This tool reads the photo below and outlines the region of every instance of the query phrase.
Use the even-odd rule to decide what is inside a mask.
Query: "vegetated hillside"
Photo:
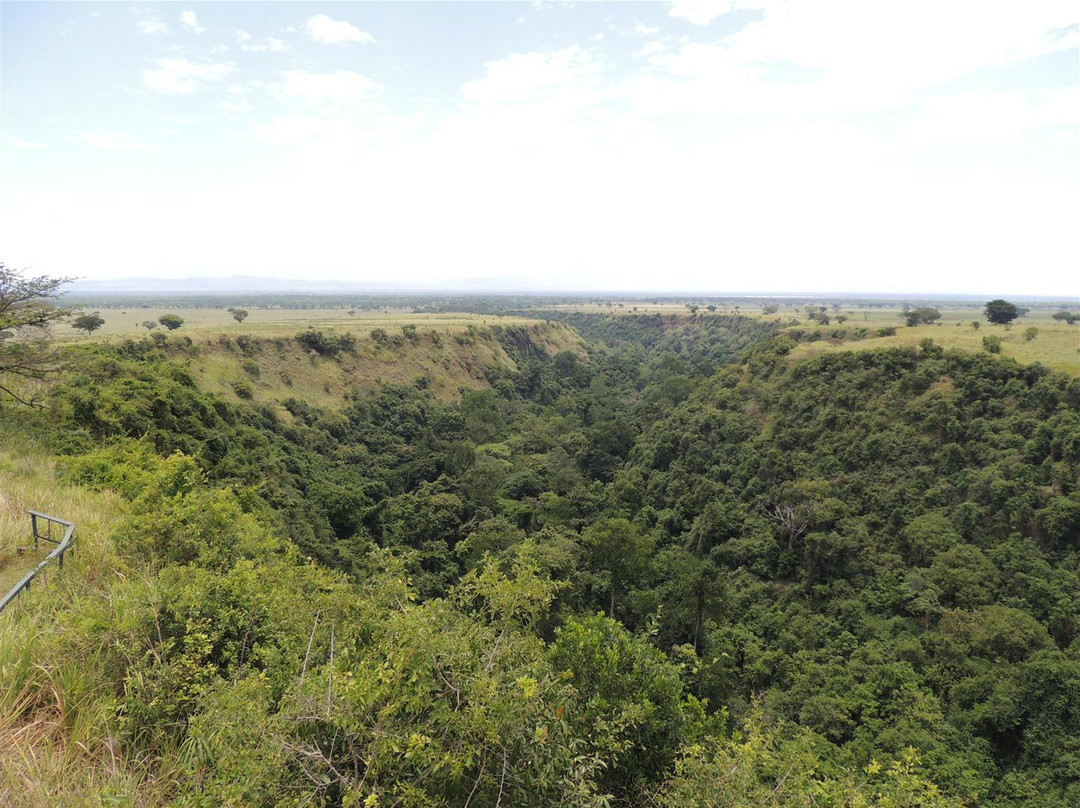
[[[227,335],[187,343],[183,338],[164,341],[167,355],[189,369],[203,391],[218,393],[227,400],[247,399],[257,402],[281,402],[290,398],[321,406],[340,408],[353,396],[370,394],[385,385],[421,383],[440,397],[458,396],[462,388],[477,389],[487,388],[489,368],[504,366],[513,371],[517,360],[542,352],[552,355],[566,349],[583,355],[580,337],[571,329],[554,324],[467,326],[453,333],[421,325],[361,329],[308,329],[293,336]],[[513,357],[506,349],[518,346]]]
[[[132,503],[116,544],[129,570],[54,605],[46,648],[33,657],[46,673],[84,649],[104,649],[84,667],[104,746],[125,756],[111,785],[192,804],[287,804],[303,793],[319,804],[547,804],[706,805],[918,805],[1069,806],[1075,804],[1080,730],[1080,381],[994,357],[921,349],[835,354],[791,365],[789,338],[772,336],[727,347],[689,320],[650,340],[612,339],[583,358],[504,335],[500,343],[515,363],[489,367],[486,388],[444,400],[422,385],[389,385],[333,411],[293,400],[287,420],[267,406],[204,393],[189,372],[155,350],[95,347],[85,352],[82,376],[56,388],[49,416],[16,421],[70,454],[74,480],[123,493]],[[4,713],[13,727],[47,702],[36,667],[25,667],[11,686],[35,695]],[[728,332],[740,339],[758,327],[732,320]],[[737,362],[713,370],[722,350]]]
[[[508,312],[516,316],[542,316],[550,321],[567,323],[587,339],[604,345],[624,356],[636,356],[643,362],[648,354],[673,353],[697,373],[709,373],[721,364],[732,362],[755,343],[779,332],[782,324],[735,315],[712,314],[692,317],[679,314],[590,313],[574,311],[524,311]]]

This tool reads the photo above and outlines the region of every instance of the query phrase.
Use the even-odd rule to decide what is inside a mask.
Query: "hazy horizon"
[[[609,289],[630,293],[976,295],[1076,297],[1080,292],[1076,222],[1080,220],[1080,27],[1075,3],[1045,2],[1023,6],[979,2],[886,4],[674,1],[651,3],[247,3],[139,4],[3,2],[0,260],[36,272],[96,279],[254,276],[411,285],[520,282],[523,290],[581,292]]]

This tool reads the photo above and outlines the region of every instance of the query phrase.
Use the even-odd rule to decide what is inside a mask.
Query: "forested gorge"
[[[549,354],[522,325],[489,329],[514,362],[487,369],[487,388],[440,400],[424,380],[351,395],[342,410],[319,409],[297,396],[276,407],[230,402],[201,390],[183,360],[199,347],[176,337],[70,348],[74,370],[52,388],[46,412],[1,411],[7,430],[22,430],[58,453],[72,482],[119,492],[128,503],[112,563],[117,571],[55,595],[36,661],[85,656],[87,686],[141,788],[176,805],[688,805],[1075,806],[1080,799],[1080,380],[990,355],[943,351],[927,339],[920,348],[834,353],[795,362],[780,328],[747,317],[564,316],[588,341],[588,351]],[[34,667],[8,667],[4,685],[33,693]],[[267,345],[252,337],[235,348],[256,364]]]

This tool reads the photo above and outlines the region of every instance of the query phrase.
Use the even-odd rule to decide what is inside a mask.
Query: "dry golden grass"
[[[109,727],[114,712],[107,694],[100,694],[92,657],[67,658],[49,654],[48,648],[55,630],[51,621],[52,608],[71,601],[78,593],[107,584],[115,577],[117,568],[111,538],[123,511],[116,495],[92,491],[67,483],[52,457],[13,434],[0,439],[0,541],[7,550],[27,543],[31,535],[27,507],[74,521],[78,529],[74,555],[66,555],[63,572],[51,565],[47,587],[38,582],[0,615],[0,805],[33,808],[62,805],[102,805],[102,795],[115,795],[117,805],[141,804],[135,795],[145,790],[133,769],[121,761],[118,741]]]
[[[435,396],[456,397],[461,388],[474,389],[488,387],[483,371],[494,363],[512,368],[515,364],[494,338],[480,330],[475,337],[458,341],[454,333],[420,326],[416,342],[404,338],[401,345],[378,346],[370,336],[370,329],[327,329],[329,334],[353,333],[358,337],[355,352],[344,352],[335,358],[316,356],[290,340],[275,343],[272,339],[260,339],[258,351],[248,358],[224,334],[194,338],[200,349],[196,357],[184,360],[202,388],[231,400],[238,400],[236,385],[242,383],[248,387],[255,402],[275,404],[293,397],[318,406],[338,408],[344,405],[351,391],[369,393],[386,384],[411,384],[422,378]],[[559,324],[531,323],[534,338],[551,354],[564,350],[583,352],[581,340],[575,331]],[[390,336],[401,336],[401,329],[385,329]]]
[[[533,324],[539,321],[525,318],[465,313],[413,313],[408,309],[391,309],[387,311],[357,311],[354,316],[349,316],[347,307],[331,309],[249,309],[249,317],[242,323],[237,323],[225,308],[195,308],[99,309],[105,324],[90,337],[66,324],[53,328],[53,337],[64,342],[140,336],[148,332],[140,323],[149,320],[157,321],[162,314],[178,314],[186,323],[175,333],[188,335],[195,339],[217,336],[222,333],[235,335],[245,333],[263,336],[291,335],[308,328],[324,329],[335,328],[366,334],[375,326],[397,332],[405,324],[416,324],[419,330],[435,329],[451,333],[460,332],[469,326]],[[156,330],[165,331],[160,325]]]

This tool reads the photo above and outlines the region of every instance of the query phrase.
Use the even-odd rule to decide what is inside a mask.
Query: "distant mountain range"
[[[119,295],[159,295],[304,294],[308,295],[331,294],[523,294],[562,295],[577,298],[593,295],[611,296],[620,295],[626,298],[682,298],[686,297],[769,298],[891,300],[901,302],[928,300],[943,301],[981,301],[1000,295],[990,294],[890,293],[788,292],[734,292],[719,290],[701,290],[629,291],[613,289],[582,290],[559,285],[559,279],[477,278],[431,282],[376,280],[355,281],[322,279],[311,280],[245,275],[221,277],[84,279],[73,281],[64,293],[74,298]],[[1054,302],[1063,300],[1062,296],[1006,296],[1010,299],[1027,302]]]

